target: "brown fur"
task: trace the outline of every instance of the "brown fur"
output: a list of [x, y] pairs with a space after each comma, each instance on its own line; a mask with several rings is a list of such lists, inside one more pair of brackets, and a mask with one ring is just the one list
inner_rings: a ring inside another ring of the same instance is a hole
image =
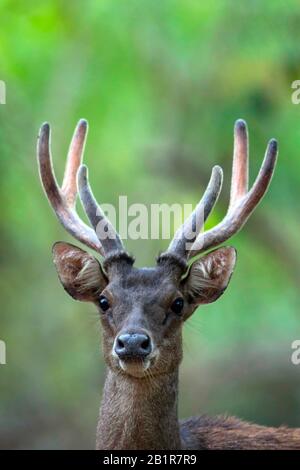
[[[300, 449], [300, 429], [270, 428], [249, 424], [234, 418], [200, 416], [191, 418], [179, 423], [177, 413], [178, 387], [178, 370], [182, 357], [182, 326], [199, 305], [215, 301], [226, 289], [235, 265], [236, 255], [232, 248], [221, 248], [195, 261], [186, 273], [186, 265], [178, 258], [170, 256], [161, 256], [155, 268], [134, 268], [133, 259], [125, 253], [113, 254], [102, 267], [91, 255], [69, 244], [59, 243], [54, 246], [54, 260], [61, 280], [66, 290], [76, 299], [94, 302], [99, 311], [103, 334], [103, 354], [108, 367], [97, 431], [97, 449], [147, 449], [151, 450], [186, 449]], [[115, 338], [124, 333], [147, 333], [151, 340], [152, 350], [148, 360], [126, 360], [123, 366], [114, 350]], [[180, 296], [184, 300], [184, 308], [180, 314], [174, 313], [171, 308], [173, 301]], [[109, 303], [109, 309], [103, 312], [99, 305], [99, 294], [106, 297]]]
[[284, 427], [275, 428], [256, 425], [248, 423], [233, 417], [228, 417], [220, 416], [212, 418], [204, 416], [194, 417], [182, 421], [180, 429], [181, 431], [182, 445], [184, 449], [215, 450], [275, 450], [300, 449], [300, 429], [291, 429]]
[[161, 376], [156, 379], [151, 377], [140, 379], [129, 378], [124, 375], [121, 376], [109, 370], [106, 378], [97, 431], [97, 449], [145, 449], [149, 450], [164, 449], [177, 449], [181, 447], [177, 414], [177, 389], [178, 375], [177, 371]]

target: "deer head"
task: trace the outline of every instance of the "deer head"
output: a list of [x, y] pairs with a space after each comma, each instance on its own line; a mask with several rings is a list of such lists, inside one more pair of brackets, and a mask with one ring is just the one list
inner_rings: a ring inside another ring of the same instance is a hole
[[[56, 242], [53, 248], [53, 255], [59, 278], [65, 290], [76, 300], [93, 302], [98, 309], [103, 329], [103, 345], [105, 360], [111, 369], [127, 376], [139, 378], [168, 373], [177, 368], [182, 356], [181, 338], [182, 326], [199, 305], [214, 302], [223, 294], [230, 280], [236, 261], [236, 250], [231, 247], [219, 248], [189, 263], [191, 259], [225, 242], [241, 228], [260, 201], [268, 188], [275, 166], [277, 154], [277, 144], [274, 139], [269, 142], [260, 171], [252, 187], [248, 191], [248, 139], [246, 123], [240, 119], [236, 122], [234, 132], [234, 151], [230, 202], [226, 216], [217, 226], [205, 232], [201, 231], [218, 198], [222, 184], [222, 169], [217, 166], [213, 167], [211, 178], [203, 197], [191, 215], [177, 232], [168, 249], [157, 258], [156, 266], [151, 268], [135, 268], [133, 257], [127, 253], [120, 238], [95, 200], [88, 182], [87, 167], [81, 164], [87, 129], [87, 121], [81, 120], [76, 128], [70, 147], [62, 187], [58, 186], [54, 175], [50, 151], [50, 129], [48, 123], [42, 126], [38, 141], [38, 158], [41, 180], [47, 196], [60, 222], [73, 237], [97, 252], [103, 257], [102, 266], [95, 257], [70, 243]], [[77, 188], [85, 211], [93, 229], [86, 225], [78, 216], [75, 209]]]

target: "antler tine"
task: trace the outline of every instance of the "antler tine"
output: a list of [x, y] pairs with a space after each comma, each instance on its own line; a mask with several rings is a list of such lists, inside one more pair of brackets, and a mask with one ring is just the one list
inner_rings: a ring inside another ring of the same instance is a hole
[[50, 127], [48, 123], [44, 123], [41, 128], [39, 133], [37, 149], [39, 171], [41, 180], [46, 194], [54, 210], [61, 204], [62, 200], [62, 196], [61, 191], [58, 185], [54, 174], [53, 167], [52, 158], [49, 146], [50, 136]]
[[234, 128], [234, 146], [233, 161], [232, 174], [231, 189], [229, 210], [233, 207], [240, 198], [245, 195], [248, 189], [248, 133], [246, 121], [240, 120], [236, 121]]
[[219, 196], [221, 190], [223, 178], [223, 173], [221, 167], [215, 165], [212, 170], [211, 177], [206, 190], [202, 198], [192, 213], [182, 226], [177, 231], [167, 251], [168, 252], [172, 252], [184, 257], [187, 257], [189, 250], [187, 243], [193, 243], [213, 208]]
[[88, 181], [88, 170], [86, 165], [81, 165], [78, 171], [77, 181], [81, 202], [90, 221], [104, 250], [106, 256], [115, 251], [124, 251], [124, 248], [121, 239], [113, 227], [96, 201]]
[[76, 194], [77, 194], [76, 185], [76, 177], [74, 180], [74, 174], [76, 175], [77, 169], [80, 164], [87, 127], [87, 122], [82, 120], [78, 124], [70, 148], [64, 179], [63, 187], [61, 189], [56, 180], [53, 169], [52, 158], [50, 148], [50, 127], [48, 123], [44, 123], [40, 130], [37, 147], [38, 163], [40, 176], [45, 193], [60, 222], [72, 236], [84, 244], [103, 255], [104, 251], [94, 231], [83, 222], [78, 216], [75, 210]]
[[[224, 219], [218, 225], [199, 236], [193, 245], [189, 253], [189, 258], [215, 247], [227, 240], [240, 230], [263, 197], [267, 190], [274, 172], [278, 153], [277, 140], [271, 139], [268, 145], [262, 165], [258, 175], [250, 191], [246, 192], [245, 188], [246, 174], [245, 155], [240, 152], [240, 166], [236, 160], [233, 167], [233, 182], [234, 188], [231, 193], [235, 195], [231, 200], [228, 211]], [[239, 182], [234, 176], [239, 175]], [[238, 192], [235, 188], [239, 188]]]
[[61, 190], [65, 196], [71, 207], [75, 204], [77, 195], [77, 171], [81, 164], [85, 145], [88, 128], [88, 124], [86, 120], [81, 119], [78, 123], [75, 129], [71, 142], [68, 153], [64, 176]]

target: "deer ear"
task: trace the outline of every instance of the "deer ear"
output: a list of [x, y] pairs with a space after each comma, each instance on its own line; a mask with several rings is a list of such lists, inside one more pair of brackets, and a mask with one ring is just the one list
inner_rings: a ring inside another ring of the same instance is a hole
[[222, 247], [195, 261], [190, 268], [187, 276], [182, 281], [184, 294], [191, 304], [197, 305], [211, 303], [218, 299], [226, 289], [228, 285], [236, 263], [236, 250], [231, 247]]
[[53, 253], [53, 258], [58, 274], [60, 280], [64, 288], [74, 299], [84, 301], [95, 301], [107, 284], [107, 279], [102, 270], [100, 263], [93, 256], [77, 247], [68, 243], [62, 242], [58, 242], [54, 244], [52, 251]]

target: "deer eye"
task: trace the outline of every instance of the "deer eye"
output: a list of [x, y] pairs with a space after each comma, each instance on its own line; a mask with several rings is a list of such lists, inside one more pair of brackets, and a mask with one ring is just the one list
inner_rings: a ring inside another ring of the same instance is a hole
[[182, 310], [184, 305], [184, 301], [183, 298], [179, 297], [172, 302], [171, 309], [174, 313], [179, 314], [180, 314]]
[[99, 303], [100, 307], [104, 312], [108, 310], [110, 306], [109, 302], [107, 298], [105, 296], [101, 295], [99, 299]]

